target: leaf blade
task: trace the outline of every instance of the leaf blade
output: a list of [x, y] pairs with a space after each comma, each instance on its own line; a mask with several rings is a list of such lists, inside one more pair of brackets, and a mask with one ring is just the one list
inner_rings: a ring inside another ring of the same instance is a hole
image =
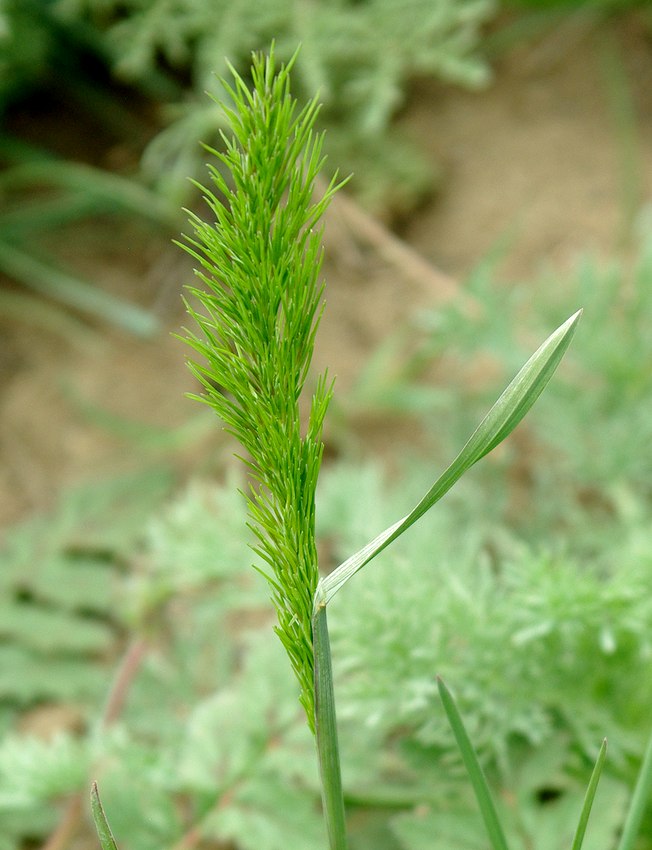
[[102, 850], [118, 850], [118, 848], [107, 820], [99, 795], [97, 783], [93, 781], [91, 789], [91, 810]]
[[507, 437], [521, 421], [544, 390], [569, 346], [582, 313], [579, 309], [553, 332], [534, 353], [499, 397], [473, 433], [460, 452], [411, 512], [386, 529], [320, 581], [315, 597], [315, 608], [327, 604], [341, 587], [364, 566], [419, 519], [450, 490], [463, 474]]
[[629, 807], [622, 830], [618, 850], [632, 850], [639, 833], [646, 807], [652, 793], [652, 735], [650, 735], [634, 789]]
[[581, 850], [591, 810], [606, 757], [607, 742], [606, 738], [604, 738], [593, 770], [588, 784], [577, 828], [574, 837], [571, 850]]
[[506, 839], [499, 820], [487, 782], [476, 754], [467, 733], [461, 716], [450, 692], [440, 677], [437, 677], [437, 684], [442, 703], [455, 737], [472, 785], [488, 835], [494, 850], [508, 850]]

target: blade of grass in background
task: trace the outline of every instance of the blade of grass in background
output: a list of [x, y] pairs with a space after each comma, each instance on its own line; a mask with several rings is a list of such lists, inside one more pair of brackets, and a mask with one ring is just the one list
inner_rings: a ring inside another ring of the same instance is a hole
[[492, 847], [496, 850], [508, 850], [507, 842], [499, 820], [487, 782], [474, 749], [467, 734], [463, 721], [452, 696], [441, 678], [437, 677], [437, 685], [444, 709], [456, 739], [459, 749], [470, 779]]
[[577, 829], [573, 841], [571, 850], [581, 850], [589, 817], [606, 757], [607, 745], [606, 739], [604, 739], [601, 746], [587, 789]]
[[91, 195], [113, 204], [120, 211], [133, 213], [141, 219], [160, 225], [175, 227], [178, 222], [178, 213], [165, 200], [136, 181], [86, 165], [57, 159], [48, 159], [40, 158], [16, 165], [5, 171], [0, 177], [0, 189], [7, 191], [14, 191], [26, 189], [36, 186], [77, 192], [84, 196]]
[[618, 850], [632, 850], [640, 830], [643, 817], [652, 797], [652, 735], [650, 735], [638, 778], [624, 824]]
[[0, 271], [20, 281], [34, 290], [55, 300], [105, 321], [112, 323], [138, 336], [149, 337], [158, 330], [159, 324], [155, 316], [143, 309], [116, 298], [91, 283], [71, 275], [5, 242], [0, 239]]
[[38, 292], [60, 303], [108, 322], [138, 336], [151, 336], [158, 328], [158, 320], [148, 311], [102, 291], [92, 283], [61, 269], [50, 259], [37, 256], [31, 248], [36, 230], [66, 224], [90, 215], [109, 213], [135, 216], [140, 220], [149, 221], [158, 227], [173, 226], [176, 221], [176, 211], [163, 199], [135, 181], [82, 164], [63, 161], [31, 148], [19, 151], [22, 160], [8, 169], [0, 176], [0, 190], [22, 197], [22, 192], [33, 193], [34, 189], [56, 190], [57, 196], [26, 203], [19, 203], [0, 216], [0, 271]]

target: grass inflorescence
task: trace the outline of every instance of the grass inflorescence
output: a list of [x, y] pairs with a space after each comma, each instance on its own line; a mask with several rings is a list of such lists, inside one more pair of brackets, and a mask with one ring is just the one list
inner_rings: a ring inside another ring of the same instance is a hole
[[301, 421], [299, 401], [309, 369], [322, 301], [322, 285], [319, 281], [322, 253], [318, 222], [337, 186], [332, 182], [322, 199], [313, 201], [314, 182], [323, 164], [321, 136], [312, 129], [319, 109], [315, 99], [299, 110], [289, 91], [290, 62], [276, 74], [273, 51], [267, 59], [254, 58], [251, 92], [236, 73], [233, 87], [226, 85], [234, 104], [227, 110], [234, 136], [225, 139], [225, 152], [209, 149], [219, 163], [209, 166], [213, 188], [200, 187], [216, 221], [208, 223], [191, 213], [194, 234], [184, 246], [201, 265], [198, 275], [206, 288], [192, 287], [193, 304], [187, 306], [201, 333], [188, 333], [188, 342], [205, 361], [190, 364], [205, 390], [200, 398], [211, 406], [242, 445], [252, 481], [247, 495], [250, 519], [278, 615], [277, 632], [290, 658], [301, 688], [301, 701], [312, 726], [314, 713], [312, 640], [310, 620], [318, 573], [314, 526], [316, 481], [323, 453], [322, 427], [332, 388], [325, 374], [316, 384], [305, 430]]

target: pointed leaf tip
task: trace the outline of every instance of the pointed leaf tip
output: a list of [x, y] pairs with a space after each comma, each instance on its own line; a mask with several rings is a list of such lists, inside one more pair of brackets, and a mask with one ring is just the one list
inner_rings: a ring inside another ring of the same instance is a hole
[[583, 311], [579, 309], [552, 333], [529, 359], [503, 392], [473, 433], [460, 452], [411, 512], [388, 528], [337, 567], [334, 571], [319, 581], [319, 605], [326, 605], [343, 585], [364, 566], [392, 542], [400, 536], [446, 494], [465, 472], [502, 442], [516, 427], [532, 407], [550, 380], [569, 346]]
[[437, 675], [436, 680], [443, 707], [454, 735], [480, 809], [490, 843], [493, 850], [508, 850], [507, 842], [487, 782], [475, 751], [467, 733], [462, 717], [451, 693], [441, 678]]
[[105, 815], [103, 807], [100, 799], [97, 782], [93, 781], [91, 788], [91, 811], [102, 850], [118, 850], [118, 848]]

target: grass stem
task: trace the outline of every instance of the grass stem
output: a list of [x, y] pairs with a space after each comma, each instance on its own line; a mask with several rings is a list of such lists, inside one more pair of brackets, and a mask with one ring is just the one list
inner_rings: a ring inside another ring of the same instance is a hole
[[325, 605], [316, 605], [313, 621], [313, 639], [315, 663], [315, 723], [317, 747], [320, 768], [323, 806], [328, 835], [330, 850], [347, 850], [347, 841], [336, 718], [330, 645]]
[[618, 850], [632, 850], [636, 841], [645, 812], [652, 796], [652, 735], [650, 735], [641, 767], [622, 831]]

